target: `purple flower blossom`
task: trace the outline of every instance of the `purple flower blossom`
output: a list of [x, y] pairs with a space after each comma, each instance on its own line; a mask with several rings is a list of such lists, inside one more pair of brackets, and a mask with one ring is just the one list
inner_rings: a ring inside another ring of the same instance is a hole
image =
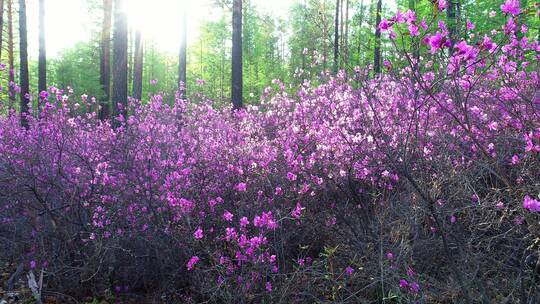
[[195, 264], [197, 264], [199, 261], [199, 257], [197, 256], [192, 256], [189, 261], [188, 261], [186, 265], [187, 269], [188, 270], [192, 270], [194, 268]]
[[528, 195], [524, 197], [523, 206], [526, 210], [527, 209], [532, 212], [540, 212], [540, 201], [530, 197]]
[[519, 0], [506, 0], [506, 2], [505, 3], [501, 5], [501, 11], [506, 14], [516, 15], [520, 14], [521, 10], [520, 8], [520, 4]]
[[199, 227], [194, 233], [194, 235], [193, 233], [195, 239], [199, 240], [203, 238], [203, 232], [202, 228]]

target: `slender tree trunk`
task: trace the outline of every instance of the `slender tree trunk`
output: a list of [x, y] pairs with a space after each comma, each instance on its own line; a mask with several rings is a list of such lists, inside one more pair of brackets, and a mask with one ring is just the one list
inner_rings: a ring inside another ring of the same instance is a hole
[[109, 119], [110, 114], [110, 87], [111, 75], [110, 58], [111, 46], [110, 48], [111, 40], [111, 34], [112, 14], [113, 0], [103, 0], [103, 20], [101, 40], [100, 73], [100, 84], [103, 91], [104, 95], [100, 103], [100, 107], [99, 116], [101, 120]]
[[349, 4], [350, 6], [349, 0], [346, 0], [345, 11], [345, 19], [344, 24], [345, 22], [344, 42], [342, 46], [343, 50], [343, 59], [346, 65], [350, 64], [349, 63], [349, 40], [348, 42], [349, 36]]
[[[128, 74], [127, 78], [128, 86], [128, 96], [129, 94], [129, 84], [133, 85], [134, 69], [134, 55], [135, 57], [134, 50], [134, 29], [132, 26], [128, 26]], [[133, 86], [131, 89], [134, 90]]]
[[233, 8], [232, 21], [233, 25], [232, 30], [232, 97], [233, 109], [239, 109], [243, 107], [243, 84], [242, 73], [243, 69], [242, 58], [242, 0], [233, 0]]
[[375, 74], [380, 74], [381, 72], [381, 31], [379, 26], [381, 22], [382, 6], [382, 0], [377, 0], [376, 16], [375, 31], [375, 36], [374, 59], [374, 70]]
[[449, 0], [448, 2], [448, 6], [446, 11], [447, 15], [447, 22], [448, 26], [449, 38], [451, 46], [449, 49], [449, 53], [453, 53], [453, 47], [455, 43], [456, 39], [457, 29], [457, 20], [456, 15], [457, 1], [459, 0]]
[[323, 41], [322, 39], [323, 44], [322, 49], [323, 47], [323, 67], [324, 73], [326, 73], [328, 64], [328, 55], [329, 40], [332, 38], [329, 38], [329, 29], [326, 12], [326, 1], [322, 1], [322, 8], [321, 10], [322, 14], [323, 34]]
[[339, 69], [339, 26], [340, 0], [336, 0], [335, 16], [334, 41], [334, 64], [333, 68], [334, 74], [338, 74], [337, 73]]
[[1, 59], [2, 50], [3, 44], [3, 35], [4, 21], [3, 17], [4, 9], [4, 0], [0, 0], [0, 61]]
[[181, 42], [179, 54], [179, 94], [181, 99], [185, 99], [186, 97], [187, 63], [187, 22], [187, 18], [186, 9], [184, 9], [182, 20], [182, 27]]
[[10, 101], [9, 110], [13, 109], [16, 101], [15, 84], [15, 76], [14, 53], [14, 46], [13, 23], [13, 0], [8, 0], [8, 10], [7, 14], [8, 30], [8, 54], [9, 76], [9, 80], [8, 93]]
[[[39, 0], [39, 47], [38, 70], [38, 92], [47, 91], [47, 82], [46, 59], [46, 51], [45, 28], [45, 0]], [[40, 98], [40, 104], [42, 101], [40, 96]]]
[[128, 33], [127, 16], [123, 9], [123, 0], [115, 0], [114, 11], [113, 56], [113, 60], [114, 64], [113, 73], [112, 100], [114, 117], [113, 120], [113, 126], [118, 127], [120, 123], [117, 119], [121, 114], [125, 120], [127, 117], [128, 91]]
[[142, 35], [140, 30], [137, 30], [135, 34], [135, 53], [134, 64], [133, 87], [133, 97], [137, 100], [141, 100], [142, 96], [143, 69], [144, 48], [142, 40]]
[[27, 40], [27, 31], [26, 8], [26, 0], [19, 0], [19, 23], [20, 45], [20, 86], [21, 90], [20, 97], [20, 103], [21, 125], [26, 128], [29, 127], [28, 123], [29, 109], [30, 107], [29, 90], [28, 57]]

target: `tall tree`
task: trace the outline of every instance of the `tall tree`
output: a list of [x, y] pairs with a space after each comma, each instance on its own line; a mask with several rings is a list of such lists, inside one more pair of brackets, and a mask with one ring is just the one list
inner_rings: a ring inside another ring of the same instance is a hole
[[[126, 119], [127, 113], [128, 89], [128, 32], [127, 17], [124, 8], [123, 0], [115, 0], [114, 11], [114, 22], [113, 45], [113, 60], [114, 64], [113, 73], [112, 100], [114, 117], [121, 115]], [[113, 125], [118, 126], [119, 122], [115, 119], [113, 119]]]
[[345, 26], [344, 38], [343, 40], [344, 42], [342, 46], [343, 50], [343, 60], [347, 65], [349, 62], [349, 12], [349, 7], [350, 5], [349, 0], [344, 0], [346, 1], [345, 10], [345, 22], [344, 20]]
[[137, 28], [135, 35], [135, 53], [134, 64], [133, 87], [133, 98], [140, 100], [142, 97], [143, 68], [144, 49], [142, 40], [142, 36], [141, 31]]
[[0, 60], [1, 58], [2, 49], [3, 41], [3, 29], [4, 21], [3, 17], [4, 9], [4, 0], [0, 0]]
[[381, 73], [381, 32], [380, 27], [382, 11], [382, 0], [377, 0], [376, 15], [375, 32], [375, 36], [374, 59], [374, 71], [377, 75]]
[[339, 29], [340, 8], [340, 0], [336, 0], [335, 14], [335, 18], [334, 39], [334, 64], [333, 69], [335, 74], [337, 74], [339, 67], [339, 33], [340, 27]]
[[242, 74], [243, 70], [242, 59], [242, 0], [233, 0], [232, 23], [232, 84], [232, 97], [233, 109], [239, 109], [243, 107], [243, 78]]
[[186, 88], [187, 56], [187, 37], [186, 39], [187, 33], [187, 23], [186, 19], [187, 19], [186, 9], [184, 9], [182, 20], [182, 28], [181, 41], [179, 55], [179, 78], [178, 76], [180, 98], [185, 99]]
[[10, 109], [12, 109], [16, 101], [15, 90], [15, 76], [14, 53], [14, 46], [13, 23], [13, 0], [8, 0], [7, 23], [8, 21], [8, 52], [9, 78], [9, 82], [8, 93], [10, 101]]
[[20, 86], [21, 90], [20, 95], [20, 103], [21, 125], [26, 128], [28, 128], [28, 122], [27, 115], [29, 115], [29, 106], [30, 102], [29, 95], [29, 85], [28, 62], [27, 32], [26, 7], [26, 0], [19, 0], [19, 19], [20, 51]]
[[111, 73], [110, 60], [110, 55], [111, 49], [110, 45], [111, 41], [111, 32], [112, 16], [113, 0], [103, 0], [103, 17], [101, 41], [100, 68], [100, 84], [104, 94], [100, 104], [101, 108], [99, 112], [99, 117], [103, 120], [109, 118], [110, 84]]
[[38, 70], [38, 92], [47, 91], [47, 81], [46, 60], [45, 27], [45, 0], [39, 0], [39, 47]]
[[448, 30], [451, 46], [449, 49], [449, 53], [453, 51], [453, 47], [457, 37], [456, 38], [457, 30], [457, 18], [456, 13], [458, 5], [458, 0], [452, 0], [448, 1], [448, 6], [446, 11], [447, 15]]

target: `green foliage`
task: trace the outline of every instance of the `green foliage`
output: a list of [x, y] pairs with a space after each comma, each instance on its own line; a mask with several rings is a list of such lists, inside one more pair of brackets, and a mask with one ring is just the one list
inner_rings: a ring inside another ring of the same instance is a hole
[[[58, 59], [48, 60], [48, 77], [49, 85], [54, 85], [60, 88], [64, 89], [73, 88], [75, 96], [85, 94], [96, 97], [99, 101], [103, 96], [99, 80], [99, 67], [100, 57], [99, 48], [96, 43], [90, 42], [82, 42], [73, 47], [62, 52]], [[33, 74], [37, 69], [31, 68]]]

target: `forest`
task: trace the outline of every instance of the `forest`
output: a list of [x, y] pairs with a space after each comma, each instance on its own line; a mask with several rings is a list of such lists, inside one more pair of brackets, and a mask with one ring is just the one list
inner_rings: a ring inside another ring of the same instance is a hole
[[[540, 0], [189, 0], [0, 0], [0, 304], [25, 303], [383, 303], [540, 304]], [[177, 27], [165, 27], [161, 21], [172, 21]]]

